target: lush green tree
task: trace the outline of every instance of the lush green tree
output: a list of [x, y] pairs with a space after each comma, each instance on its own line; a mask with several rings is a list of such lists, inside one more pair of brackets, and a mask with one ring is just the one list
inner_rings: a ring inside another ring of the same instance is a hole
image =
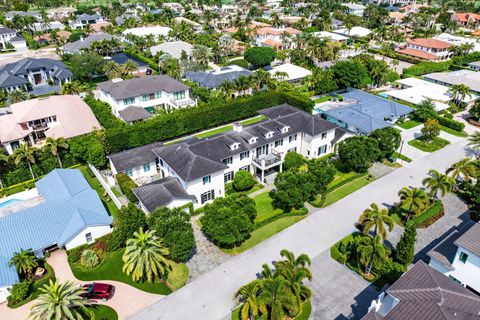
[[311, 76], [304, 78], [303, 83], [305, 85], [311, 90], [318, 94], [322, 94], [334, 91], [338, 89], [337, 80], [336, 80], [332, 71], [328, 69], [327, 70], [323, 70], [316, 68]]
[[288, 316], [293, 318], [299, 311], [295, 295], [293, 293], [286, 280], [282, 277], [275, 277], [272, 279], [265, 279], [262, 283], [262, 289], [258, 297], [261, 306], [266, 309], [266, 313], [270, 315], [268, 319], [276, 320], [280, 320], [284, 319]]
[[472, 178], [476, 178], [478, 175], [478, 169], [473, 160], [469, 158], [464, 158], [447, 169], [446, 173], [451, 175], [450, 176], [455, 180], [456, 180], [462, 177], [463, 181], [468, 181]]
[[9, 92], [7, 95], [7, 104], [9, 105], [17, 103], [24, 101], [28, 99], [27, 94], [22, 90], [16, 90]]
[[14, 265], [16, 269], [18, 274], [30, 278], [33, 272], [38, 265], [38, 260], [35, 256], [30, 250], [25, 250], [23, 249], [19, 252], [15, 252], [14, 255], [9, 262], [9, 265], [12, 266]]
[[417, 214], [428, 206], [430, 202], [427, 194], [422, 189], [418, 188], [410, 188], [404, 187], [399, 191], [399, 195], [401, 202], [400, 201], [401, 206], [408, 208], [408, 215], [407, 220], [409, 220], [412, 215]]
[[440, 125], [437, 119], [428, 119], [421, 130], [422, 136], [420, 137], [426, 141], [432, 141], [434, 138], [439, 136], [440, 132]]
[[469, 113], [471, 117], [477, 121], [480, 121], [480, 99], [476, 99], [474, 105], [469, 109]]
[[369, 76], [367, 68], [361, 63], [357, 61], [349, 60], [345, 60], [336, 63], [331, 69], [339, 87], [342, 88], [352, 87], [355, 88], [362, 88], [371, 82], [370, 76]]
[[454, 184], [454, 180], [450, 177], [437, 171], [433, 169], [429, 171], [429, 177], [423, 179], [422, 184], [430, 190], [430, 196], [436, 199], [438, 198], [438, 192], [440, 192], [441, 196], [445, 196], [446, 193], [450, 192]]
[[92, 81], [93, 78], [97, 76], [102, 75], [104, 71], [103, 67], [106, 61], [103, 57], [98, 54], [94, 52], [85, 52], [73, 55], [70, 59], [71, 69], [76, 79], [84, 81]]
[[476, 131], [468, 137], [469, 143], [468, 145], [472, 147], [472, 148], [477, 150], [480, 149], [480, 131]]
[[359, 219], [358, 223], [363, 226], [363, 230], [364, 234], [368, 235], [369, 231], [373, 228], [374, 236], [380, 235], [383, 240], [385, 240], [387, 236], [387, 226], [390, 233], [394, 226], [394, 222], [393, 218], [389, 214], [388, 209], [384, 208], [380, 209], [376, 203], [372, 203], [368, 209], [365, 209]]
[[84, 319], [85, 308], [92, 302], [84, 299], [81, 295], [84, 290], [75, 283], [69, 281], [62, 283], [50, 280], [49, 283], [39, 289], [40, 293], [35, 303], [31, 308], [30, 318], [37, 320], [52, 319], [57, 319], [80, 320]]
[[419, 104], [415, 110], [415, 113], [416, 117], [417, 117], [423, 121], [430, 119], [434, 119], [438, 117], [438, 114], [435, 108], [435, 106], [432, 100], [430, 99], [426, 99]]
[[81, 82], [75, 80], [63, 84], [62, 87], [61, 91], [62, 95], [77, 95], [86, 90], [83, 89], [85, 89], [81, 83]]
[[370, 137], [376, 140], [378, 147], [381, 151], [382, 157], [386, 158], [392, 156], [399, 147], [402, 139], [399, 131], [392, 127], [387, 127], [382, 129], [378, 129], [374, 131], [370, 135]]
[[122, 258], [124, 264], [122, 270], [126, 274], [131, 276], [134, 281], [146, 280], [152, 283], [157, 279], [161, 279], [165, 280], [172, 269], [171, 263], [166, 258], [169, 254], [169, 250], [164, 245], [161, 239], [157, 237], [154, 230], [149, 230], [144, 232], [141, 227], [140, 230], [134, 232], [133, 237], [127, 240], [126, 244], [126, 248]]
[[315, 198], [318, 192], [315, 187], [314, 178], [311, 174], [308, 173], [289, 171], [279, 173], [275, 179], [275, 191], [270, 193], [274, 206], [282, 209], [286, 212], [289, 212], [293, 209], [298, 209], [303, 208], [306, 201], [313, 201]]
[[318, 194], [319, 193], [326, 191], [327, 186], [334, 178], [336, 173], [336, 169], [331, 163], [326, 160], [320, 159], [313, 159], [308, 162], [308, 171], [311, 175], [312, 179]]
[[254, 66], [254, 68], [259, 68], [267, 66], [275, 59], [275, 52], [272, 48], [268, 47], [253, 47], [247, 50], [246, 50], [244, 55], [244, 59]]
[[101, 167], [105, 166], [106, 162], [106, 154], [104, 145], [103, 136], [99, 133], [94, 133], [86, 135], [80, 136], [69, 139], [70, 152], [75, 158], [80, 159], [85, 163], [89, 163], [97, 167]]
[[338, 146], [338, 154], [342, 163], [347, 170], [352, 170], [358, 172], [366, 172], [371, 165], [381, 157], [381, 152], [378, 146], [377, 141], [372, 138], [363, 136], [356, 136], [345, 139]]
[[119, 187], [122, 192], [127, 198], [131, 203], [136, 203], [139, 201], [133, 192], [134, 187], [135, 188], [139, 186], [126, 174], [122, 172], [119, 172], [115, 177], [116, 180]]
[[395, 255], [395, 260], [403, 265], [408, 266], [413, 262], [414, 258], [416, 231], [416, 226], [407, 226], [404, 230], [404, 232], [396, 246]]
[[252, 189], [252, 188], [257, 182], [256, 180], [249, 171], [241, 170], [237, 172], [236, 172], [234, 177], [233, 184], [233, 188], [237, 191], [246, 191]]
[[196, 247], [194, 235], [192, 226], [190, 222], [190, 214], [184, 210], [179, 208], [170, 209], [166, 207], [161, 207], [149, 215], [147, 219], [148, 225], [150, 229], [155, 230], [157, 235], [161, 238], [168, 249], [170, 253], [169, 258], [177, 262], [182, 262], [188, 260], [191, 256]]
[[375, 237], [365, 236], [360, 239], [357, 247], [357, 251], [359, 255], [359, 259], [361, 263], [365, 268], [365, 273], [368, 277], [373, 267], [377, 267], [379, 265], [388, 258], [388, 253], [383, 243], [382, 239], [380, 235], [376, 235]]
[[255, 280], [241, 287], [237, 292], [235, 296], [239, 299], [242, 304], [240, 312], [240, 320], [248, 320], [257, 319], [260, 311], [260, 304], [258, 300], [258, 294], [261, 290], [262, 280]]
[[205, 205], [203, 210], [204, 214], [200, 219], [202, 226], [202, 231], [215, 243], [221, 247], [229, 248], [242, 243], [248, 238], [253, 230], [253, 224], [256, 214], [255, 201], [244, 194], [233, 195], [215, 199], [213, 203]]
[[55, 139], [50, 137], [48, 137], [46, 141], [46, 145], [52, 154], [52, 155], [57, 157], [60, 167], [63, 168], [63, 165], [61, 159], [61, 149], [68, 149], [68, 144], [64, 138], [59, 138]]
[[199, 64], [200, 66], [205, 67], [207, 66], [212, 57], [212, 53], [211, 49], [204, 45], [194, 45], [193, 49], [192, 50], [192, 56], [193, 60]]
[[306, 164], [307, 160], [300, 154], [296, 152], [287, 152], [284, 159], [283, 165], [283, 169], [286, 170], [297, 170], [302, 166]]
[[135, 232], [145, 227], [147, 223], [146, 218], [144, 212], [137, 208], [134, 204], [130, 203], [129, 205], [121, 208], [119, 213], [117, 217], [115, 217], [114, 224], [114, 228], [112, 232], [111, 236], [108, 240], [108, 246], [109, 250], [113, 251], [119, 248], [124, 247], [128, 239], [132, 238]]
[[32, 168], [32, 164], [35, 164], [36, 161], [34, 151], [27, 143], [22, 143], [16, 150], [15, 148], [13, 155], [15, 164], [18, 165], [22, 162], [25, 161], [28, 165], [32, 178], [32, 179], [36, 179]]

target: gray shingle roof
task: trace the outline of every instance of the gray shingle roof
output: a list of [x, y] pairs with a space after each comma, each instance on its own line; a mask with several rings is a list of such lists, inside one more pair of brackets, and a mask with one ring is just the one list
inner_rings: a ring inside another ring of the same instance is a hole
[[154, 55], [159, 52], [163, 52], [168, 54], [175, 58], [176, 59], [180, 59], [182, 54], [182, 51], [186, 51], [185, 52], [187, 56], [191, 56], [193, 47], [193, 45], [183, 41], [174, 41], [170, 42], [164, 42], [158, 45], [154, 46], [150, 48], [150, 52]]
[[134, 167], [143, 165], [151, 163], [155, 161], [157, 157], [155, 153], [151, 150], [163, 146], [163, 142], [155, 142], [147, 145], [127, 150], [113, 154], [108, 156], [118, 172], [121, 172]]
[[408, 320], [464, 320], [477, 319], [480, 312], [480, 297], [476, 295], [426, 264], [422, 261], [419, 261], [407, 272], [385, 291], [387, 294], [399, 300], [397, 304], [387, 313], [383, 317], [375, 318], [370, 314], [361, 319]]
[[252, 72], [246, 69], [239, 67], [235, 66], [235, 68], [227, 67], [222, 68], [220, 72], [216, 71], [207, 71], [209, 72], [201, 71], [189, 71], [185, 73], [185, 78], [194, 82], [198, 84], [203, 87], [212, 88], [217, 88], [224, 82], [232, 82], [242, 76], [248, 76], [252, 74]]
[[97, 88], [109, 94], [117, 100], [121, 100], [140, 96], [144, 94], [151, 94], [164, 91], [170, 93], [187, 90], [190, 89], [185, 84], [165, 75], [156, 75], [154, 76], [148, 76], [115, 82], [111, 81], [103, 82], [98, 84]]
[[475, 223], [472, 227], [465, 232], [454, 242], [457, 246], [460, 246], [468, 250], [476, 255], [480, 257], [480, 223]]
[[129, 106], [119, 112], [119, 114], [120, 118], [124, 120], [125, 122], [130, 123], [130, 122], [142, 120], [150, 118], [152, 116], [148, 111], [141, 107], [135, 106]]
[[167, 177], [162, 179], [154, 181], [148, 184], [143, 185], [132, 190], [135, 195], [138, 199], [149, 212], [153, 212], [159, 207], [167, 205], [175, 199], [180, 199], [195, 200], [194, 196], [188, 194], [181, 185], [177, 178], [171, 177]]
[[107, 213], [96, 191], [92, 189], [79, 170], [65, 169], [55, 169], [36, 183], [38, 191], [46, 201], [33, 207], [0, 218], [0, 286], [12, 284], [19, 280], [14, 267], [6, 265], [15, 252], [25, 249], [40, 250], [55, 244], [62, 246], [70, 240], [87, 226], [108, 225], [112, 224], [112, 218]]
[[15, 30], [8, 27], [2, 26], [0, 24], [0, 34], [9, 34], [16, 33], [16, 31]]
[[101, 41], [106, 39], [109, 40], [113, 38], [113, 36], [109, 34], [105, 33], [97, 33], [97, 34], [87, 37], [82, 40], [79, 40], [72, 43], [65, 44], [62, 48], [62, 50], [68, 53], [78, 53], [83, 49], [88, 49], [93, 42]]
[[50, 71], [52, 76], [57, 79], [71, 78], [73, 74], [62, 61], [44, 58], [26, 58], [16, 62], [7, 64], [0, 67], [0, 88], [4, 88], [10, 86], [28, 84], [28, 81], [23, 77], [33, 70], [42, 69], [46, 71]]

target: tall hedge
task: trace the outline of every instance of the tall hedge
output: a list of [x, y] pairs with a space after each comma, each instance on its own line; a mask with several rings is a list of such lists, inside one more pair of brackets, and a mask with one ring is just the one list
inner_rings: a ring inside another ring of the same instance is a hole
[[300, 109], [311, 112], [314, 104], [310, 99], [297, 93], [270, 91], [263, 91], [250, 96], [229, 101], [228, 102], [222, 101], [179, 110], [159, 116], [153, 117], [142, 122], [138, 122], [128, 126], [114, 127], [106, 131], [106, 135], [107, 143], [112, 153], [135, 147], [182, 136], [227, 123], [257, 115], [257, 111], [284, 103], [288, 103]]
[[442, 117], [441, 116], [436, 118], [438, 121], [440, 125], [444, 126], [457, 131], [463, 131], [465, 125], [462, 123], [448, 118]]
[[132, 190], [133, 189], [137, 187], [137, 184], [127, 175], [123, 173], [117, 173], [116, 178], [117, 182], [122, 192], [132, 204], [133, 203], [139, 202], [138, 201], [135, 195]]
[[403, 76], [406, 77], [419, 76], [430, 73], [448, 71], [453, 62], [449, 61], [446, 61], [444, 62], [423, 62], [412, 66], [403, 70]]
[[125, 123], [114, 115], [113, 115], [111, 106], [109, 104], [99, 100], [95, 99], [92, 95], [87, 95], [84, 100], [89, 106], [99, 122], [105, 128], [112, 128], [126, 125]]

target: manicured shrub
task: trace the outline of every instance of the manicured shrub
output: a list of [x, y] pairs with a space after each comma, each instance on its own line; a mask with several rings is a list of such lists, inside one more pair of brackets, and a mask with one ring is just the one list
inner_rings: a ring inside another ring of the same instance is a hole
[[465, 126], [463, 123], [457, 121], [444, 117], [438, 117], [437, 119], [440, 125], [442, 125], [449, 128], [460, 132], [464, 130]]
[[242, 67], [246, 69], [248, 69], [250, 65], [249, 62], [243, 59], [238, 59], [230, 61], [227, 65], [236, 65]]
[[241, 171], [236, 172], [234, 177], [233, 186], [236, 191], [246, 191], [252, 189], [252, 188], [257, 182], [250, 172], [243, 170], [239, 170]]
[[147, 220], [149, 228], [155, 230], [158, 237], [160, 237], [169, 250], [169, 258], [177, 262], [183, 262], [190, 258], [196, 246], [192, 226], [190, 222], [190, 214], [179, 208], [171, 209], [166, 207], [162, 207], [149, 215]]
[[296, 170], [306, 163], [307, 161], [302, 155], [296, 152], [287, 152], [284, 159], [283, 166], [284, 170]]
[[403, 70], [403, 76], [406, 77], [419, 76], [430, 73], [448, 71], [452, 63], [449, 61], [445, 61], [447, 62], [423, 62], [412, 66]]
[[332, 245], [334, 246], [331, 246], [330, 251], [331, 258], [337, 261], [342, 264], [344, 264], [346, 261], [346, 256], [340, 252], [336, 245]]
[[399, 263], [405, 266], [409, 265], [413, 262], [414, 256], [414, 247], [416, 235], [416, 230], [415, 226], [410, 226], [405, 228], [403, 233], [396, 247], [395, 254], [395, 260]]
[[32, 285], [32, 281], [28, 280], [18, 283], [14, 284], [11, 289], [10, 294], [7, 299], [8, 301], [8, 306], [13, 306], [21, 302], [27, 298], [30, 294]]
[[201, 218], [202, 230], [210, 240], [220, 247], [227, 248], [231, 248], [244, 242], [250, 235], [253, 230], [253, 223], [256, 216], [256, 212], [255, 201], [243, 193], [240, 193], [222, 198], [218, 198], [212, 203], [205, 206], [203, 210], [204, 214]]
[[133, 189], [137, 187], [137, 185], [129, 176], [124, 173], [117, 173], [116, 178], [117, 182], [122, 192], [132, 204], [133, 203], [139, 202], [132, 190]]
[[100, 261], [100, 259], [98, 255], [93, 250], [87, 249], [83, 251], [81, 255], [80, 262], [81, 265], [88, 268], [92, 268], [98, 265]]
[[71, 263], [75, 263], [80, 261], [82, 254], [82, 252], [89, 246], [86, 244], [79, 246], [71, 249], [67, 251], [68, 257], [68, 261]]
[[350, 60], [345, 60], [336, 63], [331, 69], [334, 77], [337, 81], [338, 86], [341, 88], [346, 88], [350, 87], [357, 88], [363, 88], [372, 81], [368, 72], [367, 68], [363, 64], [358, 61]]
[[244, 59], [253, 65], [253, 67], [258, 68], [264, 67], [270, 65], [270, 63], [274, 60], [276, 55], [274, 50], [272, 48], [268, 47], [253, 47], [246, 50], [246, 51], [244, 55]]

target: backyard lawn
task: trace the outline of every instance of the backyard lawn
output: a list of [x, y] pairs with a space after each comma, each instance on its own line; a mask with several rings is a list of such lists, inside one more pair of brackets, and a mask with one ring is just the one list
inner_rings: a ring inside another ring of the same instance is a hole
[[407, 162], [413, 162], [411, 161], [413, 160], [408, 157], [404, 155], [397, 152], [394, 152], [393, 157], [396, 158], [400, 159]]
[[267, 239], [286, 228], [296, 223], [304, 218], [306, 216], [287, 216], [274, 221], [253, 231], [250, 238], [237, 247], [229, 249], [222, 249], [222, 251], [228, 254], [238, 254], [251, 248], [263, 241]]
[[90, 185], [98, 194], [107, 210], [111, 216], [116, 217], [120, 211], [117, 207], [107, 194], [105, 197], [106, 191], [103, 187], [90, 169], [86, 166], [81, 166], [79, 169]]
[[431, 142], [427, 142], [420, 139], [419, 138], [409, 141], [408, 144], [422, 151], [427, 152], [434, 152], [441, 149], [450, 143], [450, 142], [444, 139], [437, 137], [435, 137]]
[[[84, 268], [77, 263], [69, 263], [73, 273], [77, 279], [85, 281], [102, 280], [112, 280], [122, 282], [132, 286], [140, 290], [155, 294], [166, 295], [171, 293], [171, 289], [165, 284], [160, 282], [153, 283], [145, 282], [135, 282], [122, 271], [123, 262], [122, 257], [124, 251], [123, 249], [118, 251], [106, 253], [103, 261], [97, 266], [91, 269]], [[169, 283], [176, 288], [183, 283], [184, 284], [188, 278], [188, 267], [185, 271], [186, 266], [182, 264], [173, 264], [173, 269], [169, 278]]]
[[[227, 125], [212, 130], [195, 135], [195, 137], [199, 138], [199, 139], [208, 137], [222, 133], [233, 130], [233, 125]], [[254, 124], [266, 118], [263, 116], [258, 116], [253, 118], [242, 121], [239, 123], [243, 126]]]
[[255, 223], [257, 223], [268, 219], [272, 217], [282, 213], [282, 209], [274, 209], [272, 204], [272, 200], [269, 195], [269, 192], [265, 192], [258, 195], [253, 198], [255, 200], [257, 211], [257, 216], [255, 220]]
[[423, 122], [415, 120], [408, 120], [402, 123], [396, 123], [396, 125], [402, 128], [407, 130], [415, 127], [419, 125], [423, 124]]

